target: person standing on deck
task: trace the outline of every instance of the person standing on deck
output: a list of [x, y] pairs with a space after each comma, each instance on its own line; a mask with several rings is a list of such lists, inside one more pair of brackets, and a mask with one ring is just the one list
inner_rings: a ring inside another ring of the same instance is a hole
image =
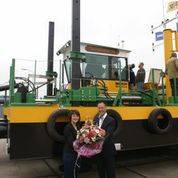
[[166, 73], [168, 74], [172, 90], [172, 96], [178, 96], [178, 63], [177, 54], [173, 52], [171, 55], [170, 59], [167, 61], [166, 68]]
[[136, 79], [137, 89], [138, 91], [142, 91], [143, 90], [143, 86], [145, 81], [145, 77], [146, 73], [144, 68], [144, 64], [145, 63], [141, 62], [138, 67], [139, 67], [139, 70], [137, 72]]

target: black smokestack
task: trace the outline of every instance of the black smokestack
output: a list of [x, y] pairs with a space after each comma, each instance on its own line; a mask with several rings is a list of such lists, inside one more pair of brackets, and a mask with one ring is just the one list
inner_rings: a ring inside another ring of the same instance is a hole
[[[54, 53], [54, 22], [49, 22], [49, 28], [48, 43], [48, 57], [47, 72], [47, 76], [52, 77], [53, 69]], [[48, 96], [52, 96], [53, 94], [53, 84], [49, 83], [48, 85], [47, 83], [47, 94]], [[50, 81], [49, 79], [48, 81]]]
[[[75, 52], [80, 52], [80, 0], [73, 0], [72, 9], [72, 51]], [[81, 70], [80, 69], [80, 61], [77, 59], [72, 59], [72, 88], [75, 89], [79, 89], [80, 87]]]

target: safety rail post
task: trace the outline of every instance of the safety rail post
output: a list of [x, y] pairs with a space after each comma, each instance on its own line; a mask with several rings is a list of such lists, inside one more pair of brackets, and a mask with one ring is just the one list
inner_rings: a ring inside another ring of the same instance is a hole
[[59, 89], [61, 92], [62, 86], [62, 74], [61, 76], [62, 70], [62, 62], [63, 61], [59, 60]]
[[[35, 60], [34, 65], [34, 86], [36, 85], [36, 81], [37, 69], [37, 60]], [[34, 87], [34, 91], [33, 91], [35, 95], [36, 98], [38, 98], [37, 94], [39, 93], [37, 92], [35, 87]]]
[[119, 87], [117, 95], [115, 99], [114, 98], [113, 106], [116, 106], [119, 99], [119, 106], [123, 105], [122, 104], [122, 85], [121, 72], [121, 62], [119, 59]]
[[157, 97], [157, 101], [160, 106], [161, 104], [161, 103], [159, 99], [158, 91], [155, 87], [155, 76], [154, 78], [155, 69], [152, 69], [152, 77], [153, 87], [152, 91], [153, 97], [153, 106], [156, 106], [156, 99]]
[[9, 86], [10, 84], [9, 97], [10, 97], [9, 100], [9, 104], [13, 103], [14, 101], [14, 89], [15, 75], [15, 59], [12, 59], [12, 65], [10, 67], [10, 77]]
[[[154, 100], [153, 102], [156, 106], [156, 102], [155, 99], [157, 98], [158, 105], [161, 106], [161, 103], [158, 92], [158, 88], [156, 89], [154, 84], [155, 82], [154, 74], [155, 70], [154, 68], [153, 71], [153, 81], [154, 83], [153, 84], [154, 88], [153, 86]], [[160, 75], [161, 75], [161, 74], [160, 73]]]
[[62, 63], [62, 90], [66, 89], [64, 87], [64, 71], [65, 69], [64, 70], [64, 66], [65, 68], [64, 63]]
[[153, 105], [155, 106], [156, 105], [155, 98], [155, 91], [154, 80], [155, 82], [154, 77], [154, 69], [152, 69], [152, 80], [153, 86], [152, 87], [153, 101]]
[[161, 74], [161, 78], [162, 88], [162, 94], [163, 106], [166, 104], [165, 101], [165, 94], [164, 81], [164, 74], [162, 70]]

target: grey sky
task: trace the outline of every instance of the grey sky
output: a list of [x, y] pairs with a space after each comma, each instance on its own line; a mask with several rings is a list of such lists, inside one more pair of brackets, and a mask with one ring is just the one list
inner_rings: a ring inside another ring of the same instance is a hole
[[[150, 26], [153, 24], [159, 24], [162, 19], [162, 0], [113, 0], [81, 0], [81, 41], [113, 46], [117, 46], [119, 40], [125, 40], [126, 42], [125, 47], [133, 51], [132, 52], [129, 61], [137, 65], [140, 60], [144, 62], [147, 70], [151, 67], [162, 67], [164, 63], [162, 56], [162, 51], [158, 48], [155, 54], [153, 55], [151, 43], [152, 45], [153, 36], [150, 32]], [[4, 1], [0, 0], [0, 20], [1, 24], [0, 37], [0, 58], [1, 62], [0, 67], [0, 83], [8, 81], [9, 71], [9, 67], [12, 58], [23, 59], [33, 59], [46, 60], [47, 55], [48, 21], [55, 21], [56, 30], [55, 28], [55, 52], [67, 41], [71, 38], [71, 0], [6, 0]], [[57, 56], [54, 57], [57, 61]]]

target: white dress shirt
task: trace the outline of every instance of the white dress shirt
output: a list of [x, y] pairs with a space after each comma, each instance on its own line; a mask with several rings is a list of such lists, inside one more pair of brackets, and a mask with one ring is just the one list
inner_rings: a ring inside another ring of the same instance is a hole
[[100, 129], [103, 123], [105, 118], [106, 118], [107, 114], [106, 112], [102, 117], [99, 117], [99, 127]]

